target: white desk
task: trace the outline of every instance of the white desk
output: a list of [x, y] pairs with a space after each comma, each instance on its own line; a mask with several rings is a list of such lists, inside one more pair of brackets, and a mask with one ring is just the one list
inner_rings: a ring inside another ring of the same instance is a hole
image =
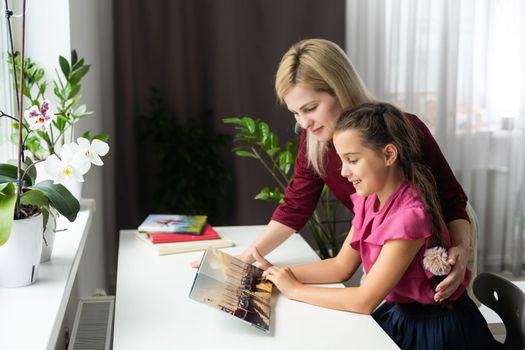
[[[163, 256], [157, 256], [153, 250], [134, 237], [134, 230], [120, 231], [113, 350], [180, 349], [287, 349], [398, 349], [395, 344], [370, 316], [326, 309], [290, 300], [279, 293], [272, 302], [273, 310], [271, 325], [271, 332], [267, 334], [227, 314], [191, 300], [188, 296], [196, 271], [190, 267], [190, 262], [202, 258], [203, 251]], [[317, 256], [300, 235], [295, 234], [267, 257], [275, 264], [291, 264], [318, 260]], [[216, 227], [218, 232], [232, 239], [237, 246], [223, 250], [231, 254], [239, 254], [262, 230], [263, 226], [240, 226], [236, 227]]]
[[81, 200], [81, 210], [73, 223], [69, 223], [66, 219], [60, 218], [57, 224], [57, 229], [67, 228], [67, 230], [56, 234], [51, 260], [40, 265], [36, 283], [25, 287], [17, 288], [0, 288], [0, 349], [21, 350], [54, 349], [76, 274], [93, 213], [95, 204], [93, 200]]

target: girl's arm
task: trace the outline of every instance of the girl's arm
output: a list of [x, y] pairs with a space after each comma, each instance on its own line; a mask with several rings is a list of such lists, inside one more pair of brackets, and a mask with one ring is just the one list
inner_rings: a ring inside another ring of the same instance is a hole
[[361, 263], [361, 258], [358, 251], [352, 248], [350, 244], [353, 235], [354, 229], [352, 226], [343, 244], [340, 251], [336, 257], [319, 261], [313, 263], [290, 266], [291, 270], [299, 282], [304, 283], [336, 283], [348, 280], [355, 272]]
[[327, 288], [304, 285], [296, 279], [294, 267], [281, 268], [274, 266], [265, 271], [266, 277], [274, 283], [283, 294], [292, 299], [328, 308], [370, 314], [397, 284], [424, 243], [424, 239], [418, 240], [392, 240], [385, 243], [377, 260], [359, 287], [337, 288]]
[[[295, 278], [302, 283], [335, 283], [344, 281], [350, 278], [360, 265], [361, 261], [360, 254], [349, 245], [353, 234], [353, 229], [352, 227], [344, 242], [340, 251], [336, 257], [306, 264], [296, 265], [292, 267]], [[263, 269], [269, 269], [272, 265], [260, 253], [256, 247], [252, 247], [252, 254]]]

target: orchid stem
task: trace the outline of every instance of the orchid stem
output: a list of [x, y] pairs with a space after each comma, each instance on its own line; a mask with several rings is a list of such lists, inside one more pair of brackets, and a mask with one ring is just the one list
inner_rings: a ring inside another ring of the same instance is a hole
[[[20, 200], [23, 189], [23, 180], [21, 176], [21, 168], [23, 151], [22, 136], [22, 127], [20, 127], [23, 122], [22, 118], [23, 102], [24, 74], [24, 63], [25, 29], [25, 18], [26, 0], [23, 0], [22, 9], [22, 34], [21, 43], [20, 66], [20, 83], [18, 105], [18, 121], [19, 125], [18, 132], [18, 151], [17, 184], [17, 191], [15, 209], [15, 218], [19, 219], [21, 209], [20, 204]], [[14, 61], [14, 55], [13, 58]]]

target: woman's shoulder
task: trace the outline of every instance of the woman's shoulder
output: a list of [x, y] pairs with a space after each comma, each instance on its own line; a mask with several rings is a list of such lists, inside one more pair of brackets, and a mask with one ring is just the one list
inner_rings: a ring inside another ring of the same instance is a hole
[[405, 117], [407, 118], [410, 123], [415, 129], [420, 136], [424, 139], [428, 137], [434, 138], [433, 137], [428, 127], [419, 117], [414, 114], [408, 113], [409, 112], [404, 112]]

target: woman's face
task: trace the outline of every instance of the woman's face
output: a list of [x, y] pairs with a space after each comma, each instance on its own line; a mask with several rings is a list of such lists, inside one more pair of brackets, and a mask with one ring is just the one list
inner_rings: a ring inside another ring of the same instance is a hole
[[293, 87], [285, 94], [283, 99], [286, 103], [287, 107], [294, 116], [299, 124], [310, 133], [319, 141], [330, 141], [333, 135], [336, 123], [342, 111], [340, 104], [335, 96], [326, 92], [317, 91], [302, 84], [298, 84]]

